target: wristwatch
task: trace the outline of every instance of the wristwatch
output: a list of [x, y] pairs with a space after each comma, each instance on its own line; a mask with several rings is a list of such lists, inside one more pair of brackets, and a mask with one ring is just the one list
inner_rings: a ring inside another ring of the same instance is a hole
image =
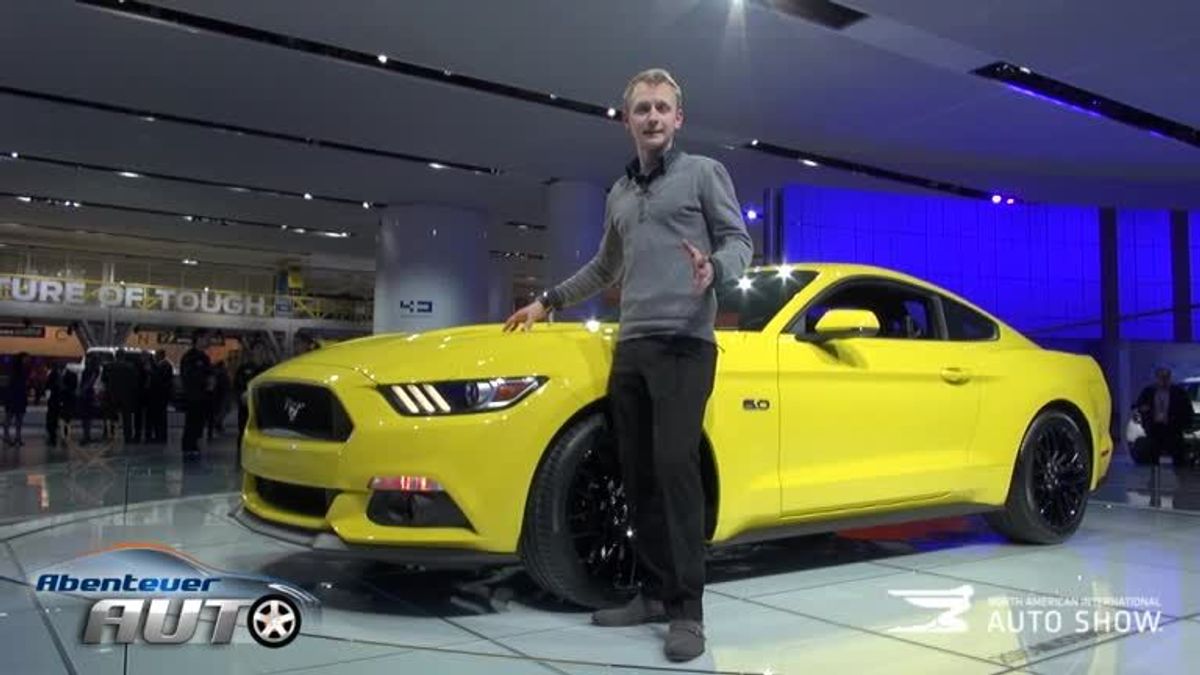
[[545, 289], [536, 298], [538, 302], [540, 302], [547, 311], [555, 311], [560, 309], [556, 301], [557, 297], [552, 291], [552, 289]]

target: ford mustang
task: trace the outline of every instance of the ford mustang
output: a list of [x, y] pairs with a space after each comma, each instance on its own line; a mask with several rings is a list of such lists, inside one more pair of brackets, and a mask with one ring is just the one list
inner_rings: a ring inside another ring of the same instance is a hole
[[[1083, 519], [1089, 494], [1106, 474], [1111, 457], [1111, 398], [1098, 365], [1088, 357], [1045, 350], [961, 297], [907, 275], [865, 265], [816, 264], [756, 268], [718, 289], [718, 374], [706, 413], [701, 447], [707, 532], [711, 547], [882, 523], [982, 512], [994, 528], [1016, 542], [1054, 544], [1072, 535]], [[368, 337], [317, 350], [274, 367], [251, 383], [251, 416], [244, 440], [242, 501], [234, 516], [252, 529], [321, 551], [432, 565], [523, 564], [537, 584], [565, 599], [591, 607], [615, 602], [635, 587], [633, 538], [606, 413], [605, 389], [616, 335], [616, 325], [595, 321], [539, 324], [526, 332], [504, 333], [497, 324]]]

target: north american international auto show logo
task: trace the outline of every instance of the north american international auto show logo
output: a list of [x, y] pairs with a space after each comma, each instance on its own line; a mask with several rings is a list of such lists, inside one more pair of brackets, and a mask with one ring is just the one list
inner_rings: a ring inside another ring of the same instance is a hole
[[140, 640], [149, 644], [182, 644], [187, 643], [230, 644], [240, 626], [257, 644], [273, 649], [288, 645], [299, 635], [305, 619], [319, 616], [319, 601], [311, 594], [284, 581], [268, 577], [235, 573], [216, 569], [171, 548], [153, 544], [120, 545], [36, 572], [28, 581], [37, 593], [55, 593], [94, 600], [83, 618], [81, 641], [85, 644], [129, 644]]
[[1158, 633], [1162, 628], [1163, 613], [1158, 598], [1139, 596], [1064, 597], [1047, 595], [1004, 596], [989, 596], [982, 607], [974, 600], [975, 588], [968, 583], [949, 589], [888, 590], [888, 594], [929, 612], [929, 619], [918, 623], [888, 628], [889, 633], [964, 633], [982, 629], [989, 633], [1038, 634], [1051, 637], [1068, 635], [1091, 636], [1118, 633]]

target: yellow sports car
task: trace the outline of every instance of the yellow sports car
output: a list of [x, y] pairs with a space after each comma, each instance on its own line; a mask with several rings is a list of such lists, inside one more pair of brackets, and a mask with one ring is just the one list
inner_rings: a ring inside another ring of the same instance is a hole
[[[702, 448], [708, 535], [713, 546], [877, 523], [983, 511], [995, 528], [1018, 542], [1057, 543], [1073, 533], [1111, 460], [1110, 396], [1098, 365], [1090, 358], [1042, 349], [1006, 325], [951, 293], [900, 273], [867, 266], [817, 264], [756, 268], [718, 291], [718, 375], [706, 413]], [[373, 336], [317, 350], [273, 368], [252, 382], [250, 423], [243, 442], [243, 503], [236, 516], [253, 529], [317, 549], [418, 563], [478, 565], [521, 560], [538, 584], [566, 599], [588, 606], [604, 605], [629, 592], [635, 575], [627, 513], [606, 416], [605, 391], [616, 332], [613, 324], [593, 322], [538, 324], [527, 332], [503, 333], [499, 324]]]

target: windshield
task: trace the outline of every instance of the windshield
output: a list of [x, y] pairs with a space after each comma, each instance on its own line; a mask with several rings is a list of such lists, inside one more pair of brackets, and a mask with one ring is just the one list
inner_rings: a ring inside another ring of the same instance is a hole
[[[761, 331], [778, 312], [790, 301], [793, 296], [809, 284], [816, 276], [816, 272], [794, 270], [781, 277], [780, 269], [765, 269], [757, 271], [749, 271], [742, 278], [722, 284], [717, 290], [718, 309], [715, 324], [715, 330], [748, 331]], [[619, 323], [619, 308], [611, 307], [594, 317], [599, 321], [609, 323]]]
[[790, 270], [783, 268], [748, 272], [739, 279], [724, 283], [717, 290], [718, 308], [715, 327], [719, 330], [759, 331], [790, 301], [793, 296], [810, 283], [816, 276], [815, 272]]

